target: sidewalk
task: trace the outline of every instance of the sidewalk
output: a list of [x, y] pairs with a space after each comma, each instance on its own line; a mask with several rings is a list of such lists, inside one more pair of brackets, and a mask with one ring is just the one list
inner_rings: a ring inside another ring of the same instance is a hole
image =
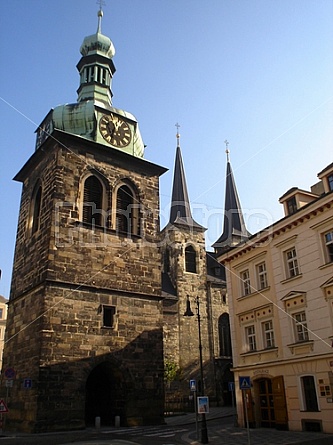
[[[209, 444], [214, 445], [288, 445], [296, 444], [303, 445], [333, 445], [333, 435], [315, 432], [305, 432], [283, 431], [277, 430], [273, 428], [259, 428], [251, 429], [236, 427], [232, 417], [235, 419], [235, 410], [230, 407], [219, 407], [215, 408], [210, 408], [210, 412], [206, 416]], [[186, 425], [195, 423], [196, 417], [195, 412], [182, 415], [165, 418], [167, 424], [174, 426]], [[192, 445], [200, 445], [200, 420], [198, 426], [198, 435], [193, 424], [192, 431], [183, 435], [181, 440], [185, 443]], [[214, 428], [210, 428], [210, 419], [221, 419], [220, 426], [216, 426], [216, 422]], [[225, 417], [228, 417], [228, 422], [222, 422]]]

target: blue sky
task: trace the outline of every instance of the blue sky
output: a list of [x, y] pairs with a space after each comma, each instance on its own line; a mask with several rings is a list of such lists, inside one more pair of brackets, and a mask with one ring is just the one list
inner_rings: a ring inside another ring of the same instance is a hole
[[[333, 0], [105, 0], [102, 32], [111, 38], [116, 48], [114, 62], [117, 70], [113, 82], [113, 105], [134, 114], [138, 120], [146, 149], [145, 158], [170, 169], [160, 181], [162, 227], [167, 223], [176, 143], [176, 122], [180, 123], [181, 145], [193, 215], [196, 220], [209, 229], [206, 234], [207, 248], [222, 234], [226, 160], [224, 140], [229, 140], [230, 158], [248, 229], [253, 233], [284, 216], [278, 198], [294, 185], [307, 190], [317, 181], [317, 173], [333, 161], [332, 151], [333, 129]], [[94, 0], [0, 0], [0, 52], [2, 63], [0, 74], [0, 118], [1, 140], [0, 203], [3, 217], [0, 234], [0, 266], [2, 270], [0, 294], [8, 298], [21, 190], [21, 185], [11, 180], [34, 151], [36, 128], [50, 109], [60, 104], [76, 102], [79, 79], [76, 65], [80, 58], [79, 49], [84, 37], [96, 32], [98, 6]]]

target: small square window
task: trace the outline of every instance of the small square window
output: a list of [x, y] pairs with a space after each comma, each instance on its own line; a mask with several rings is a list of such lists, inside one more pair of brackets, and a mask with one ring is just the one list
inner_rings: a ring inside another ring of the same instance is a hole
[[0, 308], [0, 319], [4, 318], [3, 317], [3, 308]]
[[103, 306], [103, 327], [113, 328], [114, 327], [115, 317], [116, 308], [113, 306]]

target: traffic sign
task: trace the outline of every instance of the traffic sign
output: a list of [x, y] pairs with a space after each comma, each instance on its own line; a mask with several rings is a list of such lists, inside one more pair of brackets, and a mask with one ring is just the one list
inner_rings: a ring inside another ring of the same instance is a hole
[[23, 383], [23, 387], [26, 389], [31, 389], [32, 387], [32, 379], [28, 378], [27, 378], [25, 379], [24, 379]]
[[13, 387], [13, 380], [7, 380], [9, 379], [5, 380], [5, 387], [10, 388], [8, 387]]
[[0, 411], [1, 415], [3, 413], [7, 413], [8, 411], [7, 405], [6, 404], [2, 398], [0, 401]]
[[14, 379], [15, 377], [16, 372], [15, 371], [13, 368], [6, 368], [5, 372], [4, 373], [5, 377], [8, 379]]
[[196, 381], [197, 380], [193, 379], [191, 380], [190, 381], [190, 390], [192, 391], [196, 391]]
[[228, 389], [230, 392], [234, 391], [235, 387], [235, 386], [234, 382], [228, 382]]
[[246, 390], [251, 388], [251, 384], [250, 377], [248, 376], [241, 376], [239, 377], [239, 381], [240, 389], [242, 390]]

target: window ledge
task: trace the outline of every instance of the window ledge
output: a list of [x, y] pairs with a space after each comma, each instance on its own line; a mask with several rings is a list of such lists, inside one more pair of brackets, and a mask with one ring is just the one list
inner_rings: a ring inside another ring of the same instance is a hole
[[302, 277], [302, 273], [299, 274], [295, 276], [291, 277], [290, 277], [286, 279], [281, 281], [280, 283], [283, 284], [287, 283]]
[[115, 234], [119, 236], [120, 237], [130, 239], [140, 239], [143, 237], [140, 235], [134, 234], [126, 232], [118, 231], [114, 229], [103, 226], [96, 225], [81, 221], [75, 221], [74, 225], [79, 228], [84, 228], [92, 230], [95, 230], [99, 232], [104, 232], [110, 234]]
[[278, 347], [274, 346], [276, 347], [262, 349], [258, 350], [245, 352], [240, 354], [240, 356], [244, 356], [242, 357], [257, 355], [259, 360], [260, 360], [262, 354], [268, 354], [274, 352], [277, 356], [278, 352]]
[[319, 265], [319, 270], [320, 270], [333, 266], [333, 262], [328, 262], [324, 264], [320, 266]]
[[308, 353], [313, 351], [314, 340], [308, 340], [306, 341], [304, 341], [291, 344], [287, 345], [293, 354], [297, 355], [300, 354]]

